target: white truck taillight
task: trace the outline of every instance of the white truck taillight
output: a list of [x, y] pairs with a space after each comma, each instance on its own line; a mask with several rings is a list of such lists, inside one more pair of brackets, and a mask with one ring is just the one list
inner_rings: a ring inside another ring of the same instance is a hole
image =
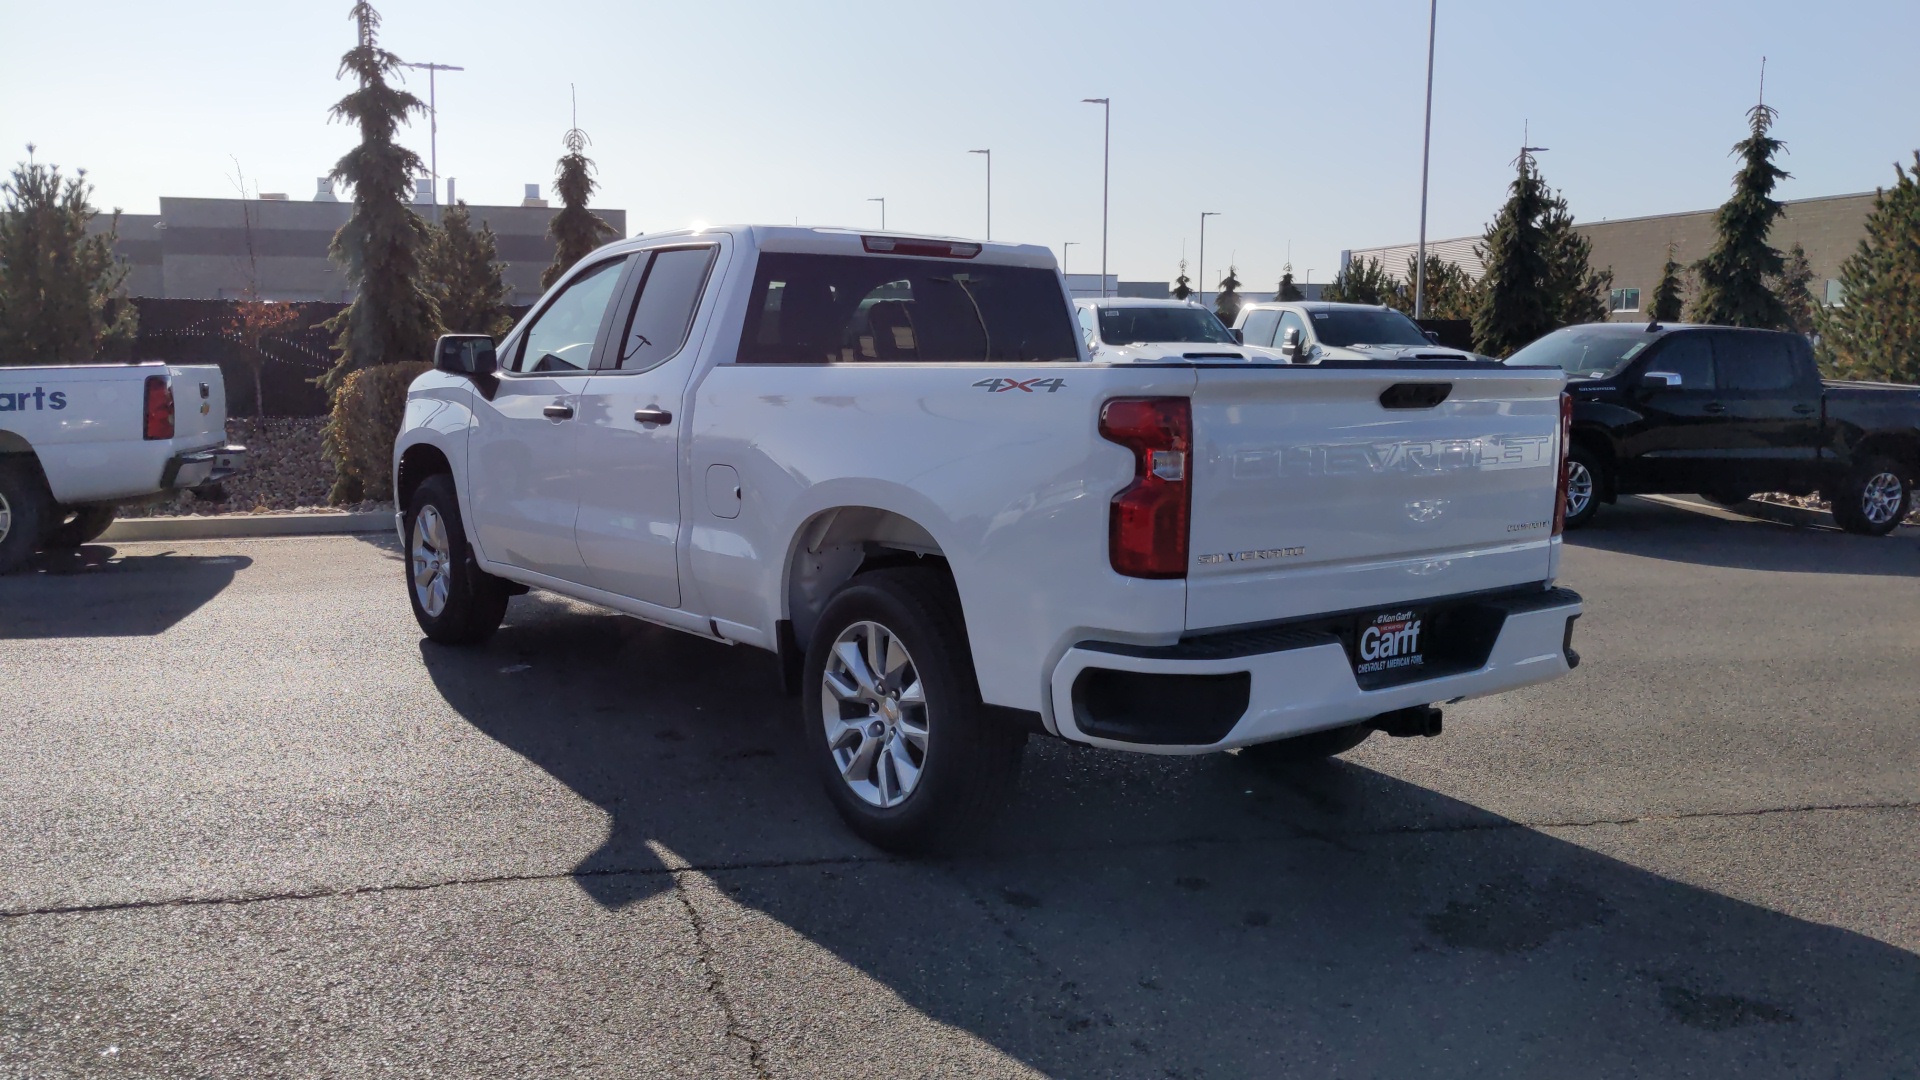
[[1188, 464], [1192, 441], [1191, 402], [1186, 398], [1130, 398], [1108, 400], [1102, 409], [1098, 431], [1103, 438], [1133, 450], [1135, 457], [1135, 479], [1113, 498], [1110, 509], [1110, 559], [1113, 569], [1122, 575], [1144, 578], [1182, 578], [1187, 573], [1191, 495]]
[[173, 391], [166, 376], [153, 375], [147, 377], [144, 384], [143, 437], [148, 440], [168, 440], [173, 438], [175, 433], [175, 417]]
[[[1555, 503], [1552, 530], [1552, 535], [1559, 536], [1564, 532], [1568, 491], [1568, 475], [1573, 407], [1570, 392], [1563, 390], [1559, 399], [1559, 446]], [[1595, 490], [1594, 497], [1600, 494]]]

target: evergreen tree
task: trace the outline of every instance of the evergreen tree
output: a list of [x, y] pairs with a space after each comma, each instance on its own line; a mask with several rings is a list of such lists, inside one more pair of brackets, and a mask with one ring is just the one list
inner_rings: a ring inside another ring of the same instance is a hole
[[351, 305], [324, 325], [336, 335], [336, 366], [318, 380], [323, 387], [334, 391], [352, 371], [382, 364], [429, 359], [439, 328], [438, 312], [421, 279], [421, 261], [429, 241], [428, 226], [409, 206], [410, 178], [423, 167], [418, 155], [393, 141], [399, 126], [425, 106], [414, 95], [390, 86], [387, 79], [401, 64], [400, 58], [376, 45], [380, 16], [366, 0], [353, 4], [350, 15], [357, 24], [357, 44], [343, 56], [337, 77], [353, 76], [359, 85], [330, 110], [332, 118], [358, 125], [362, 141], [337, 162], [331, 176], [353, 187], [353, 214], [333, 238], [330, 253], [355, 289]]
[[1473, 317], [1476, 350], [1495, 357], [1504, 357], [1555, 328], [1554, 315], [1555, 302], [1548, 288], [1554, 269], [1549, 252], [1550, 241], [1541, 223], [1547, 211], [1548, 197], [1531, 155], [1524, 152], [1517, 161], [1517, 175], [1509, 187], [1509, 197], [1476, 250], [1485, 268], [1481, 298]]
[[1322, 292], [1322, 300], [1332, 302], [1377, 305], [1387, 304], [1393, 301], [1401, 286], [1386, 272], [1377, 258], [1366, 257], [1351, 260]]
[[1283, 274], [1279, 282], [1275, 299], [1279, 301], [1301, 301], [1305, 299], [1305, 295], [1295, 283], [1292, 269], [1290, 263], [1284, 269]]
[[1681, 277], [1681, 265], [1674, 259], [1675, 251], [1674, 245], [1670, 243], [1666, 260], [1663, 266], [1660, 279], [1653, 292], [1647, 308], [1651, 321], [1662, 322], [1674, 322], [1681, 320], [1683, 308], [1683, 283]]
[[[1477, 301], [1477, 285], [1461, 267], [1429, 252], [1426, 262], [1423, 318], [1438, 320], [1471, 320]], [[1409, 256], [1405, 265], [1406, 284], [1398, 286], [1394, 294], [1387, 299], [1387, 304], [1409, 315], [1413, 315], [1414, 295], [1413, 281], [1417, 265], [1417, 256]]]
[[1242, 284], [1237, 278], [1236, 268], [1230, 265], [1228, 272], [1221, 282], [1221, 286], [1216, 298], [1216, 314], [1224, 324], [1231, 326], [1237, 317], [1243, 302], [1236, 290]]
[[1855, 252], [1841, 266], [1842, 303], [1815, 309], [1822, 347], [1837, 374], [1848, 377], [1920, 384], [1920, 152], [1916, 152], [1911, 175], [1896, 165], [1895, 187], [1879, 191], [1866, 224], [1866, 233]]
[[1179, 273], [1174, 283], [1171, 295], [1176, 299], [1184, 301], [1193, 295], [1193, 290], [1187, 272], [1187, 262], [1183, 257], [1179, 264]]
[[548, 235], [556, 244], [554, 261], [541, 275], [541, 287], [548, 288], [576, 263], [615, 235], [615, 230], [604, 220], [587, 209], [588, 200], [598, 185], [592, 177], [595, 165], [582, 153], [589, 142], [584, 132], [576, 127], [567, 132], [564, 142], [568, 152], [557, 163], [555, 187], [564, 207], [550, 220]]
[[132, 347], [138, 314], [121, 289], [129, 268], [114, 255], [119, 210], [114, 210], [113, 225], [104, 233], [89, 235], [86, 227], [97, 214], [89, 202], [92, 189], [81, 169], [77, 178], [63, 180], [57, 167], [33, 162], [29, 145], [29, 160], [16, 165], [8, 181], [0, 186], [0, 357], [7, 363], [75, 363], [122, 356]]
[[440, 320], [448, 333], [486, 333], [501, 338], [512, 325], [507, 303], [512, 291], [503, 281], [504, 266], [497, 260], [496, 236], [484, 221], [475, 230], [467, 204], [463, 201], [443, 211], [441, 224], [431, 228], [432, 242], [427, 253], [425, 272], [438, 305]]
[[1802, 243], [1796, 241], [1787, 253], [1781, 274], [1776, 283], [1776, 291], [1787, 314], [1787, 324], [1785, 328], [1804, 335], [1814, 333], [1814, 303], [1811, 291], [1813, 278], [1813, 272]]
[[1547, 205], [1541, 221], [1549, 270], [1546, 283], [1550, 318], [1556, 327], [1606, 321], [1609, 311], [1609, 297], [1613, 279], [1611, 270], [1595, 271], [1590, 266], [1591, 240], [1574, 230], [1574, 219], [1563, 195], [1542, 186]]
[[1771, 196], [1776, 183], [1790, 175], [1774, 165], [1773, 158], [1785, 145], [1768, 133], [1778, 114], [1768, 106], [1758, 105], [1748, 112], [1751, 133], [1732, 150], [1743, 162], [1734, 179], [1734, 192], [1716, 215], [1717, 240], [1708, 255], [1695, 264], [1699, 284], [1688, 315], [1693, 322], [1773, 329], [1789, 326], [1790, 316], [1771, 286], [1783, 270], [1783, 256], [1767, 242], [1770, 232], [1782, 212], [1782, 204]]

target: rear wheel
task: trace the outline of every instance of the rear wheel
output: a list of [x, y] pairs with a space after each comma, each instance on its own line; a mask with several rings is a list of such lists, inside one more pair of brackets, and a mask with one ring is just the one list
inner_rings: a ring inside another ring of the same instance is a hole
[[1584, 446], [1576, 444], [1570, 452], [1567, 463], [1567, 484], [1565, 528], [1570, 530], [1586, 525], [1596, 514], [1608, 481], [1607, 465], [1602, 458]]
[[1373, 733], [1373, 729], [1362, 723], [1244, 747], [1238, 750], [1240, 761], [1260, 767], [1295, 764], [1321, 760], [1341, 754], [1358, 746]]
[[50, 509], [50, 500], [36, 470], [30, 466], [0, 459], [0, 575], [9, 572], [25, 562], [37, 545]]
[[406, 519], [406, 572], [409, 597], [417, 621], [430, 640], [446, 644], [472, 644], [488, 638], [502, 622], [510, 595], [510, 584], [479, 569], [467, 541], [452, 480], [445, 474], [429, 477], [414, 493]]
[[78, 508], [64, 513], [62, 520], [50, 520], [48, 529], [41, 545], [48, 549], [69, 549], [78, 547], [97, 539], [115, 520], [117, 507], [113, 505], [97, 505]]
[[1829, 501], [1836, 523], [1849, 532], [1874, 536], [1886, 535], [1899, 525], [1911, 508], [1911, 481], [1906, 470], [1897, 463], [1884, 457], [1871, 456], [1860, 461], [1829, 495]]
[[806, 740], [830, 800], [853, 831], [879, 848], [904, 853], [949, 849], [979, 834], [1006, 801], [1014, 785], [1025, 742], [1025, 732], [1001, 720], [981, 702], [958, 600], [950, 581], [930, 568], [881, 569], [857, 576], [830, 600], [811, 638], [802, 685]]

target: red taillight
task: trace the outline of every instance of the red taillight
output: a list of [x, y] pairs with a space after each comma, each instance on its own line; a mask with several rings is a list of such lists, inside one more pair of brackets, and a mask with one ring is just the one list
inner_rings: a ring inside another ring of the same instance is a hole
[[1113, 498], [1110, 511], [1110, 560], [1114, 571], [1127, 576], [1146, 578], [1179, 578], [1187, 575], [1190, 505], [1189, 463], [1192, 439], [1191, 406], [1188, 398], [1110, 399], [1102, 409], [1099, 430], [1102, 437], [1135, 451], [1135, 475], [1132, 483]]
[[1559, 536], [1564, 532], [1568, 491], [1568, 468], [1570, 449], [1573, 408], [1571, 394], [1564, 389], [1559, 400], [1560, 432], [1558, 458], [1558, 474], [1552, 530], [1552, 535]]
[[146, 440], [173, 439], [175, 431], [174, 404], [172, 390], [165, 376], [154, 375], [146, 377], [144, 389], [144, 420], [143, 435]]

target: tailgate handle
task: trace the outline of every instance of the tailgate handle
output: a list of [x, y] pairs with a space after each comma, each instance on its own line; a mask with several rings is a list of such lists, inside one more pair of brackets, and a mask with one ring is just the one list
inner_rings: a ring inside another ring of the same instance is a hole
[[1451, 383], [1397, 383], [1386, 388], [1379, 396], [1380, 405], [1388, 409], [1424, 409], [1436, 407], [1447, 399], [1453, 387]]

